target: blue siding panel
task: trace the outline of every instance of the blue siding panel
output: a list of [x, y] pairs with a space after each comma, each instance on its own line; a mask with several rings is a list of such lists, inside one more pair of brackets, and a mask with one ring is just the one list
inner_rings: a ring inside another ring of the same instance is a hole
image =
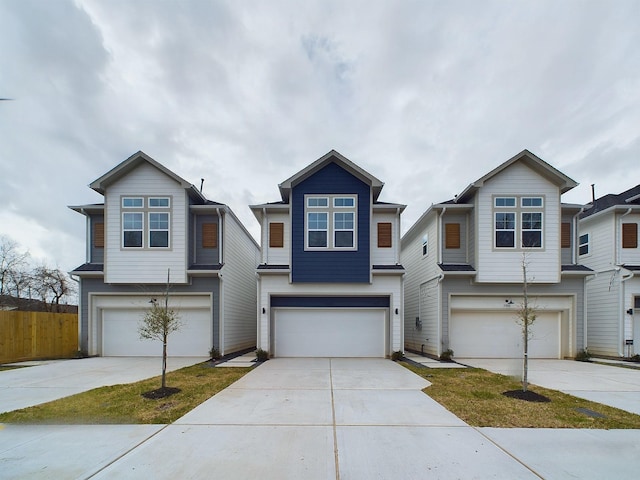
[[271, 296], [270, 303], [271, 308], [282, 307], [323, 307], [327, 308], [332, 307], [369, 307], [388, 308], [390, 305], [390, 298], [387, 296], [357, 296], [345, 297], [335, 296], [323, 297], [319, 296], [303, 297], [293, 297]]
[[[291, 194], [292, 216], [292, 283], [370, 283], [370, 205], [371, 199], [369, 186], [336, 164], [332, 162], [294, 187]], [[358, 251], [304, 251], [305, 235], [304, 194], [356, 194], [358, 198], [357, 227]]]

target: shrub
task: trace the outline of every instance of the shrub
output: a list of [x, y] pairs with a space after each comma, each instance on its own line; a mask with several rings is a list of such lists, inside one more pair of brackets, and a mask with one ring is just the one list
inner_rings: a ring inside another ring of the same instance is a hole
[[576, 354], [575, 359], [576, 361], [589, 362], [591, 358], [591, 355], [586, 348], [584, 350], [580, 351]]
[[449, 349], [448, 349], [444, 351], [443, 351], [439, 358], [440, 358], [441, 361], [451, 362], [453, 361], [452, 358], [454, 354], [453, 350]]
[[392, 352], [391, 359], [394, 361], [398, 361], [403, 359], [403, 353], [400, 349], [399, 351], [396, 351]]
[[636, 354], [630, 357], [630, 359], [631, 361], [636, 362], [640, 362], [640, 354]]
[[216, 347], [213, 347], [209, 352], [211, 359], [215, 361], [215, 360], [219, 360], [221, 357], [221, 355], [219, 351]]
[[269, 353], [266, 351], [262, 349], [257, 349], [256, 352], [256, 357], [257, 361], [262, 362], [266, 361], [269, 357]]

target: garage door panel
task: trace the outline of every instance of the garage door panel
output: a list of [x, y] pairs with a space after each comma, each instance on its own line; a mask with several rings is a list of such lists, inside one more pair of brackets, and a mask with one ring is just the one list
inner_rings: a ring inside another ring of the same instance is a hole
[[[519, 358], [523, 356], [523, 343], [522, 328], [513, 312], [470, 312], [458, 311], [452, 313], [450, 321], [450, 344], [455, 356], [463, 358]], [[561, 358], [561, 339], [560, 322], [561, 317], [559, 312], [540, 312], [531, 327], [531, 333], [529, 341], [529, 358]]]
[[338, 310], [303, 308], [301, 309], [275, 309], [275, 331], [274, 335], [275, 355], [281, 357], [385, 357], [386, 310], [382, 309], [342, 309]]
[[[144, 340], [139, 337], [138, 328], [143, 317], [145, 310], [129, 309], [105, 309], [102, 313], [102, 356], [162, 356], [162, 342], [158, 340]], [[187, 309], [179, 312], [181, 322], [181, 326], [179, 330], [170, 334], [168, 338], [167, 352], [169, 356], [207, 356], [211, 346], [212, 333], [211, 314], [209, 310], [201, 309]]]

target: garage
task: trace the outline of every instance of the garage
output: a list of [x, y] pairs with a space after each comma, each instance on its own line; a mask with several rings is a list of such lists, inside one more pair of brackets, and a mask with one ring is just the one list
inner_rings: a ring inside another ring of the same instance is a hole
[[[519, 358], [523, 356], [523, 344], [522, 327], [517, 321], [515, 311], [452, 311], [449, 324], [450, 332], [450, 347], [457, 358]], [[562, 312], [558, 311], [545, 311], [537, 313], [536, 319], [531, 326], [531, 333], [529, 343], [529, 358], [563, 358], [568, 348], [568, 335]]]
[[[144, 340], [139, 337], [138, 328], [145, 312], [149, 307], [149, 295], [126, 296], [114, 295], [96, 295], [90, 299], [92, 307], [92, 327], [90, 331], [95, 348], [102, 356], [162, 356], [162, 342], [158, 340]], [[168, 356], [208, 356], [212, 344], [213, 330], [211, 296], [207, 295], [177, 295], [171, 298], [170, 308], [174, 308], [178, 313], [182, 325], [178, 330], [169, 335], [167, 348]]]
[[387, 308], [357, 308], [275, 308], [273, 318], [274, 356], [281, 357], [385, 357], [387, 348]]

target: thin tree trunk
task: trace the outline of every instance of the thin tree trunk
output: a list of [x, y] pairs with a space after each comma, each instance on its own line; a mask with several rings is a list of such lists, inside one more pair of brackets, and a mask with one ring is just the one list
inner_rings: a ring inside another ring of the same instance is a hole
[[162, 388], [164, 389], [166, 386], [166, 377], [167, 355], [167, 337], [166, 332], [163, 337], [163, 353], [162, 374]]
[[528, 303], [527, 284], [526, 265], [523, 261], [523, 294], [524, 298], [523, 303], [523, 308], [524, 312], [523, 319], [524, 354], [523, 359], [523, 380], [522, 387], [524, 392], [526, 392], [528, 387], [528, 345], [529, 323], [529, 312]]

